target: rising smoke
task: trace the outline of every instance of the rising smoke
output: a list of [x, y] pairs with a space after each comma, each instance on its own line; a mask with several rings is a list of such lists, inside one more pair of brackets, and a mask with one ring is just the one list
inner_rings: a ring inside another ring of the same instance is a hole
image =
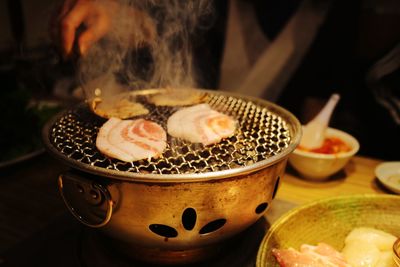
[[79, 66], [79, 77], [87, 97], [91, 99], [95, 88], [101, 88], [103, 95], [114, 94], [126, 89], [169, 88], [195, 88], [198, 80], [196, 69], [193, 62], [192, 47], [192, 38], [198, 31], [208, 27], [212, 23], [213, 9], [211, 0], [120, 0], [117, 5], [110, 6], [112, 23], [110, 32], [92, 47], [86, 56], [82, 57]]

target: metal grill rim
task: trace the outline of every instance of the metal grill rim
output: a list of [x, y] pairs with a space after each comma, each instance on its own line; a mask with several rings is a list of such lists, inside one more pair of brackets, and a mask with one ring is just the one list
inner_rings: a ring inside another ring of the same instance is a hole
[[[299, 141], [299, 123], [293, 115], [276, 105], [259, 99], [251, 99], [224, 93], [202, 90], [207, 93], [207, 101], [214, 109], [234, 117], [238, 122], [239, 127], [235, 135], [216, 144], [207, 147], [175, 139], [169, 136], [167, 148], [160, 158], [127, 163], [109, 158], [100, 153], [95, 146], [95, 141], [98, 129], [105, 121], [92, 113], [86, 104], [81, 104], [74, 108], [67, 110], [47, 125], [47, 133], [44, 129], [44, 137], [50, 152], [63, 159], [68, 161], [70, 165], [96, 173], [100, 171], [116, 176], [140, 176], [145, 177], [194, 175], [200, 177], [212, 173], [223, 173], [227, 174], [246, 169], [253, 169], [270, 163], [285, 156], [293, 150]], [[166, 129], [166, 119], [178, 108], [174, 107], [162, 107], [150, 106], [151, 113], [142, 117], [158, 122]], [[144, 104], [151, 105], [144, 100]], [[149, 94], [155, 93], [153, 89]]]

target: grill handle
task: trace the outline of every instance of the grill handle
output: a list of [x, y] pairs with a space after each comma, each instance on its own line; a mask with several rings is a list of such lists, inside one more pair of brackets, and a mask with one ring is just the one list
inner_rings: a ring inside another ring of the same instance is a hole
[[65, 204], [74, 217], [85, 225], [94, 228], [104, 227], [110, 220], [112, 216], [114, 203], [109, 192], [106, 187], [91, 180], [86, 179], [79, 175], [70, 172], [66, 172], [59, 175], [58, 184], [59, 190]]

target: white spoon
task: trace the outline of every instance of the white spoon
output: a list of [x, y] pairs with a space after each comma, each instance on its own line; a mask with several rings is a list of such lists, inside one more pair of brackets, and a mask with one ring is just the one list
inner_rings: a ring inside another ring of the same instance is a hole
[[307, 124], [303, 128], [303, 133], [301, 141], [300, 146], [307, 149], [313, 149], [321, 147], [325, 138], [325, 131], [328, 126], [332, 113], [336, 105], [340, 98], [339, 94], [333, 94], [327, 103], [317, 115]]

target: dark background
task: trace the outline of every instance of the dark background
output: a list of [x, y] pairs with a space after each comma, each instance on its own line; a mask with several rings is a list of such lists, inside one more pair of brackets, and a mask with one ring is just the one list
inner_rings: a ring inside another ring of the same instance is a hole
[[[400, 40], [400, 9], [398, 4], [397, 9], [389, 8], [394, 1], [334, 1], [326, 19], [304, 59], [276, 102], [294, 113], [302, 123], [307, 123], [316, 113], [333, 93], [339, 93], [341, 98], [333, 114], [330, 126], [346, 131], [356, 137], [361, 145], [359, 154], [366, 156], [375, 157], [388, 160], [399, 160], [398, 151], [400, 147], [400, 125], [396, 124], [387, 110], [377, 102], [372, 91], [366, 84], [366, 74], [373, 64], [391, 50]], [[292, 14], [296, 11], [299, 1], [290, 0], [278, 1], [257, 1], [252, 1], [257, 12], [258, 19], [266, 36], [271, 40], [275, 38]], [[204, 50], [199, 44], [200, 66], [206, 57], [211, 62], [211, 66], [219, 66], [223, 39], [224, 19], [226, 15], [226, 1], [218, 1], [217, 14], [221, 15], [216, 21], [215, 27], [206, 34], [206, 41], [213, 40], [212, 49]], [[205, 85], [212, 88], [218, 85], [218, 68], [210, 68], [210, 64], [204, 65]], [[400, 97], [399, 71], [395, 71], [383, 81], [390, 86], [395, 96]]]
[[[319, 109], [333, 92], [341, 93], [341, 99], [332, 118], [331, 126], [348, 132], [353, 135], [360, 141], [361, 147], [359, 154], [389, 160], [398, 160], [400, 126], [396, 124], [385, 108], [378, 103], [365, 82], [365, 76], [369, 68], [400, 41], [400, 7], [392, 8], [392, 1], [353, 0], [355, 1], [334, 1], [334, 4], [308, 53], [284, 90], [277, 103], [294, 113], [305, 124]], [[59, 1], [44, 0], [36, 1], [30, 0], [12, 1], [1, 1], [0, 46], [0, 78], [3, 85], [2, 90], [11, 90], [22, 85], [41, 97], [56, 96], [68, 99], [72, 97], [72, 90], [78, 86], [74, 76], [76, 67], [73, 61], [62, 61], [56, 47], [49, 37], [49, 21]], [[199, 87], [208, 88], [216, 88], [218, 83], [219, 67], [224, 39], [225, 22], [227, 11], [227, 1], [216, 1], [214, 23], [210, 29], [199, 31], [194, 41], [195, 62], [199, 72]], [[294, 0], [268, 1], [255, 0], [250, 2], [254, 5], [258, 20], [265, 34], [270, 40], [274, 39], [290, 17], [296, 11], [299, 1]], [[398, 72], [389, 78], [394, 92], [399, 96]]]

